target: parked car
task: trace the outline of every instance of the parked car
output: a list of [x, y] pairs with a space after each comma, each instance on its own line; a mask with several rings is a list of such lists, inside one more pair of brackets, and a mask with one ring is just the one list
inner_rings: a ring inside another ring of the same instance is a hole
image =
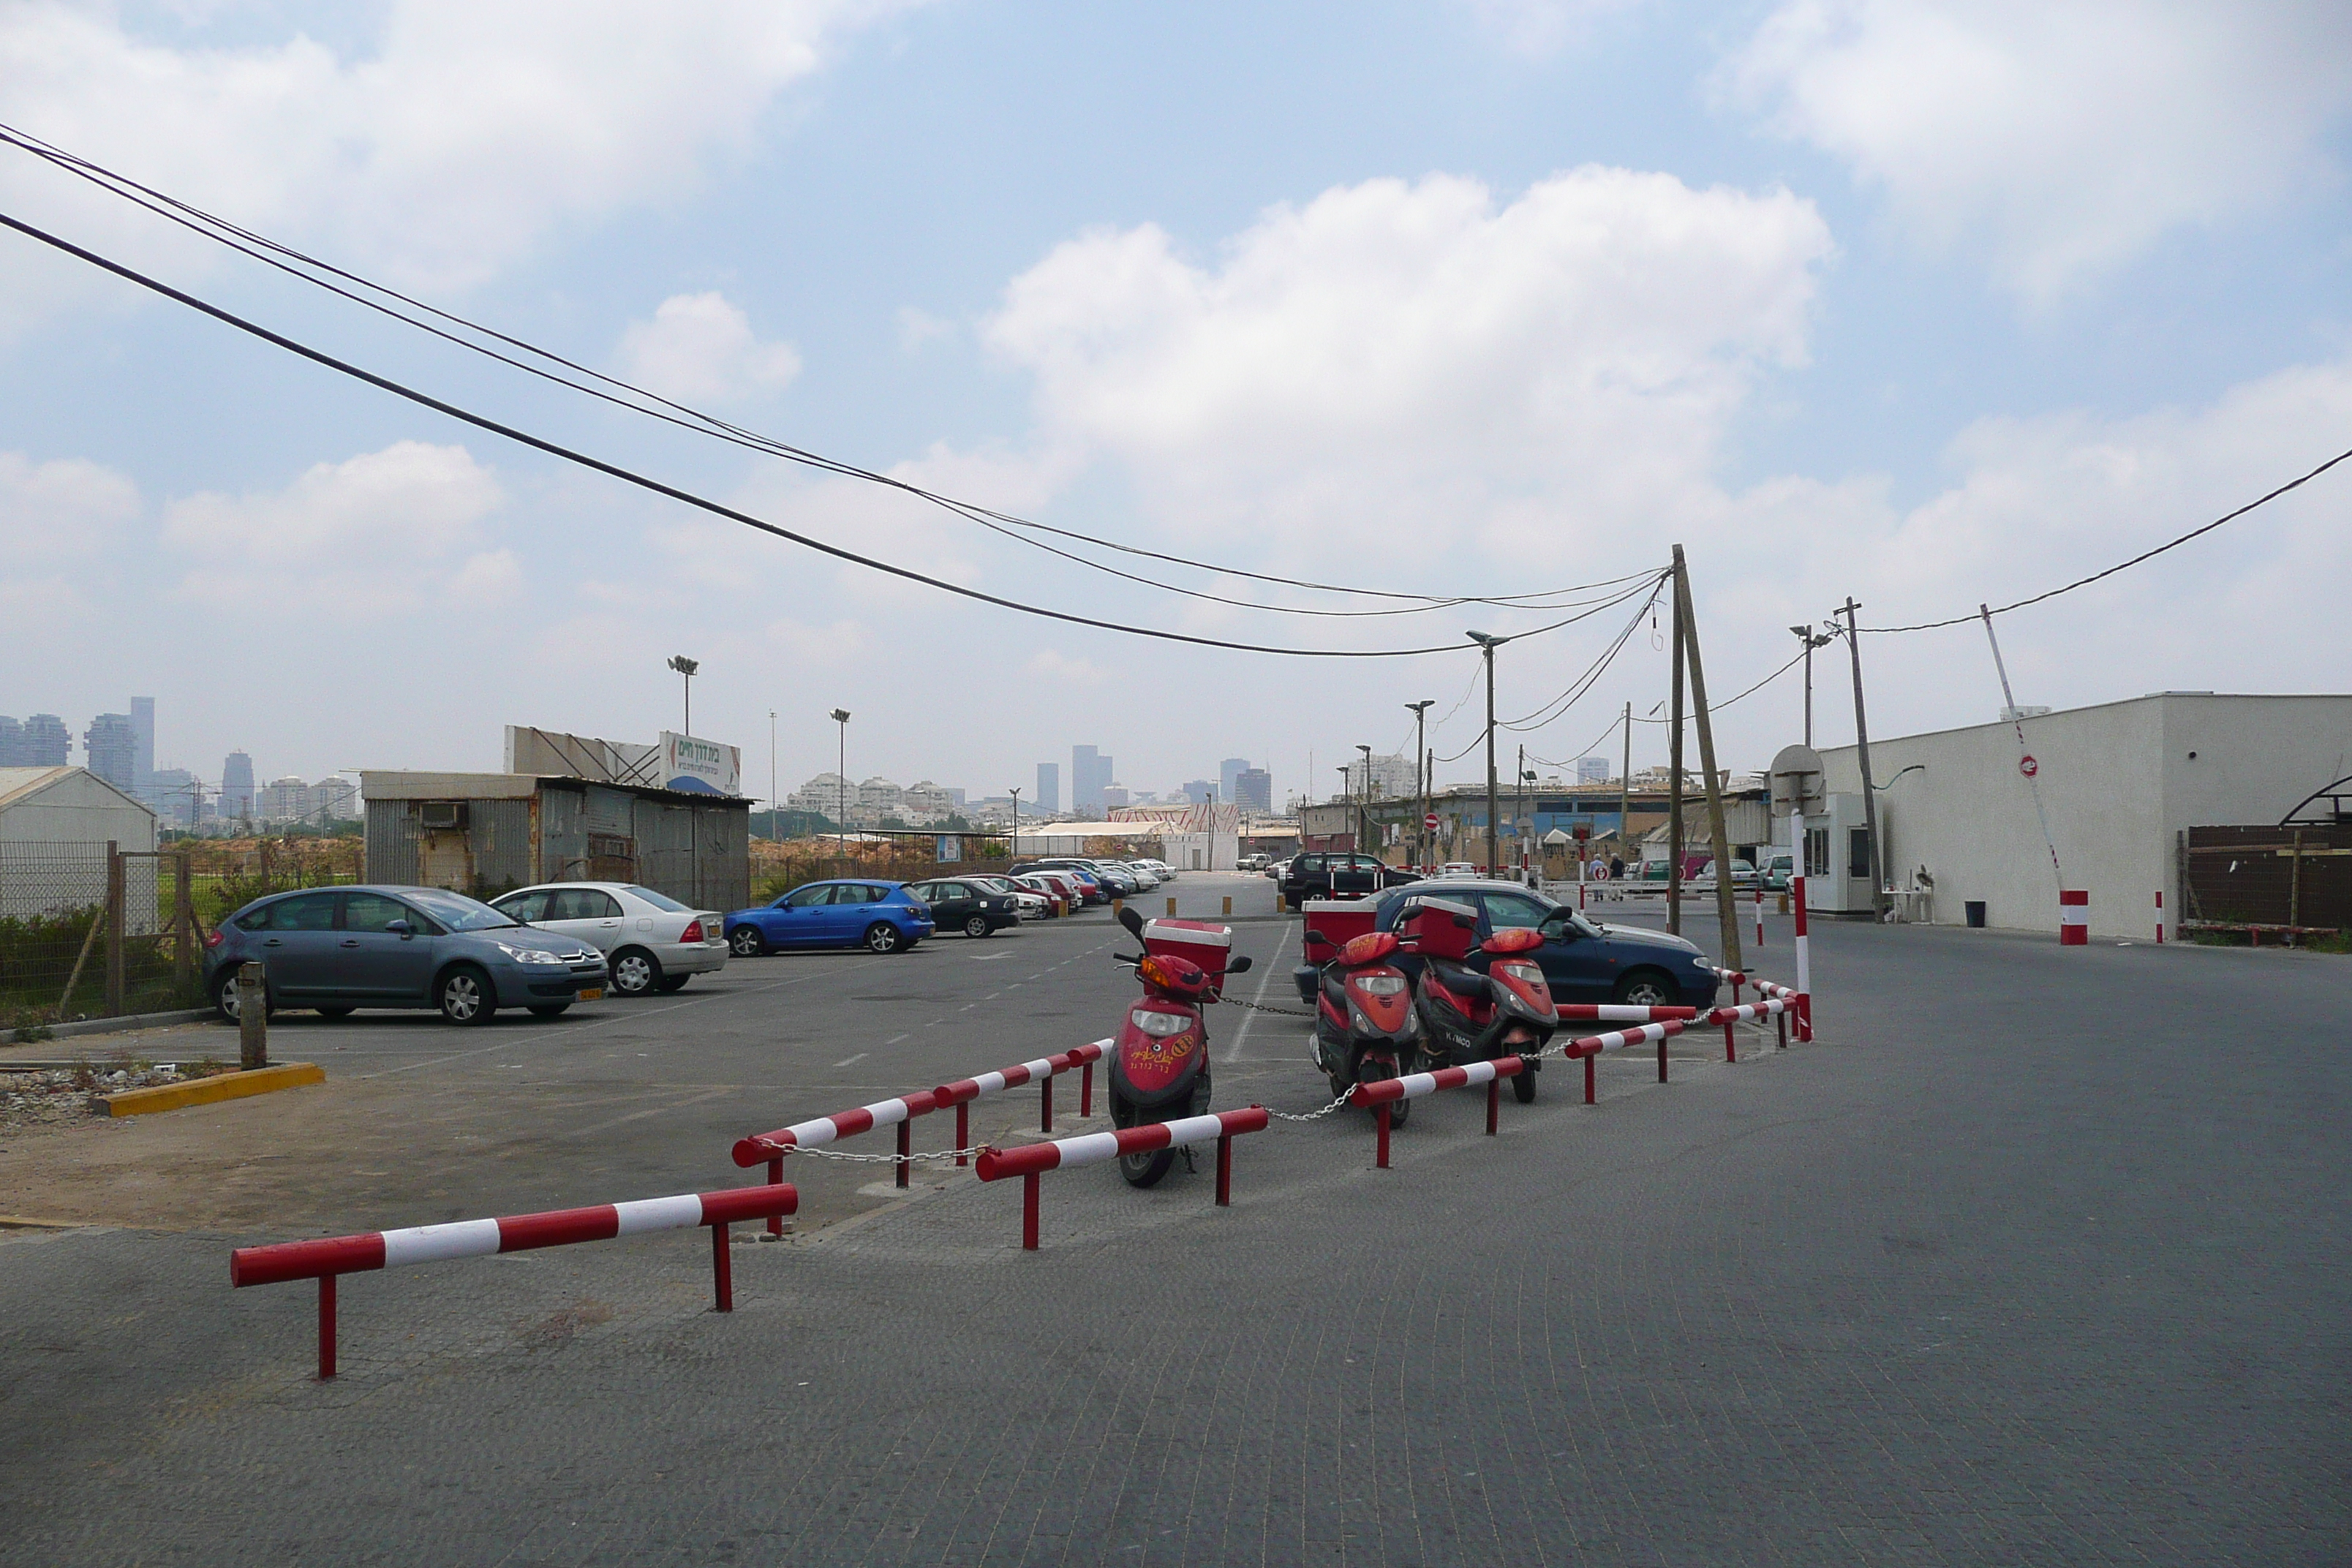
[[[1375, 931], [1392, 931], [1409, 900], [1422, 894], [1471, 906], [1478, 910], [1478, 939], [1482, 943], [1497, 930], [1524, 928], [1538, 930], [1545, 940], [1535, 954], [1554, 998], [1562, 1002], [1706, 1006], [1713, 1005], [1719, 984], [1717, 971], [1696, 944], [1681, 937], [1648, 929], [1596, 922], [1575, 910], [1515, 883], [1484, 879], [1392, 890], [1381, 896], [1374, 915]], [[1312, 968], [1298, 973], [1302, 999], [1313, 1005]], [[1396, 961], [1407, 967], [1421, 962], [1406, 954]]]
[[[1747, 860], [1736, 858], [1732, 861], [1732, 883], [1736, 890], [1753, 890], [1758, 885], [1759, 874], [1755, 867]], [[1714, 862], [1711, 857], [1699, 861], [1696, 870], [1691, 876], [1687, 884], [1699, 891], [1712, 891], [1715, 886]]]
[[1438, 869], [1435, 876], [1444, 879], [1475, 878], [1482, 875], [1481, 868], [1475, 863], [1454, 861], [1444, 863]]
[[[961, 879], [993, 892], [1003, 893], [1013, 898], [1016, 915], [1024, 921], [1046, 918], [1050, 911], [1049, 900], [1042, 894], [1023, 887], [1008, 877], [995, 874], [966, 876]], [[938, 924], [938, 914], [935, 909], [934, 919]]]
[[1008, 879], [1017, 886], [1027, 889], [1046, 901], [1047, 918], [1058, 918], [1067, 914], [1078, 906], [1080, 900], [1075, 885], [1050, 872], [1016, 873]]
[[1280, 882], [1286, 874], [1290, 864], [1290, 858], [1286, 858], [1271, 861], [1265, 869], [1265, 874], [1268, 879]]
[[1054, 858], [1023, 862], [1012, 868], [1015, 873], [1040, 871], [1066, 872], [1074, 875], [1081, 886], [1083, 903], [1108, 903], [1113, 895], [1098, 873], [1087, 863], [1067, 858]]
[[1762, 869], [1767, 890], [1786, 891], [1790, 889], [1794, 873], [1793, 856], [1788, 852], [1777, 852], [1770, 855]]
[[237, 969], [249, 959], [264, 965], [265, 1007], [310, 1007], [331, 1018], [362, 1008], [437, 1008], [448, 1023], [484, 1024], [503, 1005], [520, 1005], [541, 1016], [558, 1016], [577, 1001], [601, 998], [610, 976], [602, 952], [572, 938], [526, 927], [488, 904], [446, 889], [393, 886], [360, 886], [277, 894], [252, 901], [224, 921], [208, 940], [201, 978], [221, 1016], [235, 1023], [238, 1013]]
[[1387, 888], [1420, 879], [1417, 874], [1388, 867], [1369, 853], [1310, 852], [1293, 858], [1282, 880], [1281, 890], [1286, 906], [1295, 913], [1310, 899], [1364, 897]]
[[1167, 879], [1149, 862], [1138, 860], [1118, 862], [1119, 868], [1137, 877], [1140, 889], [1148, 890], [1162, 884]]
[[906, 891], [930, 907], [932, 921], [937, 928], [961, 930], [969, 939], [992, 936], [996, 931], [1019, 924], [1019, 914], [1015, 895], [982, 886], [974, 879], [943, 878], [908, 885]]
[[1147, 858], [1137, 863], [1152, 869], [1162, 882], [1175, 879], [1178, 874], [1175, 868], [1164, 861], [1155, 858]]
[[852, 879], [815, 881], [794, 888], [769, 904], [727, 913], [724, 931], [730, 951], [740, 957], [752, 957], [778, 949], [818, 947], [864, 947], [881, 954], [910, 950], [936, 929], [928, 905], [898, 883]]
[[695, 910], [655, 890], [633, 883], [585, 882], [541, 885], [516, 890], [491, 900], [491, 906], [521, 923], [587, 942], [605, 954], [613, 992], [627, 997], [677, 991], [696, 974], [722, 971], [728, 955], [720, 912]]
[[1265, 869], [1271, 863], [1271, 858], [1263, 854], [1250, 854], [1239, 858], [1236, 862], [1236, 869], [1243, 871], [1260, 871]]

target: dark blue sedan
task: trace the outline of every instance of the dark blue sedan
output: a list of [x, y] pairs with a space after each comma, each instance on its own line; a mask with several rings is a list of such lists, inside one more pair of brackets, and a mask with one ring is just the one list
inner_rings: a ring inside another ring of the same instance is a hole
[[732, 953], [746, 958], [782, 949], [864, 947], [879, 954], [908, 951], [935, 930], [930, 908], [902, 883], [850, 879], [804, 883], [770, 903], [726, 914], [724, 929]]
[[[1601, 924], [1521, 885], [1496, 880], [1448, 879], [1397, 889], [1381, 898], [1375, 917], [1375, 930], [1392, 931], [1406, 903], [1416, 897], [1442, 898], [1479, 910], [1478, 939], [1483, 942], [1499, 929], [1538, 929], [1546, 939], [1536, 955], [1556, 1002], [1706, 1006], [1713, 1005], [1719, 984], [1716, 970], [1696, 945], [1679, 936], [1636, 927]], [[1297, 979], [1303, 999], [1313, 1005], [1315, 969], [1302, 966]], [[1409, 966], [1418, 962], [1408, 956], [1399, 961]]]

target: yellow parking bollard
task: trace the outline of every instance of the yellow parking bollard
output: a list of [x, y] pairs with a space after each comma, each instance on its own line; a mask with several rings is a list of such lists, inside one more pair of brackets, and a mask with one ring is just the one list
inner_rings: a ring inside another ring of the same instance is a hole
[[1228, 894], [1223, 900], [1223, 915], [1229, 917], [1233, 915], [1233, 898]]
[[1171, 896], [1166, 900], [1166, 913], [1169, 918], [1174, 918], [1177, 911], [1177, 900]]

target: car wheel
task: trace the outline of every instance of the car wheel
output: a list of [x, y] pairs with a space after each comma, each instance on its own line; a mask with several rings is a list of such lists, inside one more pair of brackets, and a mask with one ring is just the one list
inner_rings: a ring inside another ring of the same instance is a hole
[[480, 970], [467, 966], [451, 970], [442, 977], [436, 992], [437, 1009], [446, 1023], [472, 1027], [488, 1022], [498, 1009], [495, 995], [488, 977]]
[[529, 1009], [534, 1016], [544, 1018], [559, 1017], [568, 1011], [572, 1004], [568, 1003], [532, 1005]]
[[[224, 1020], [233, 1025], [239, 1022], [237, 975], [235, 969], [226, 970], [215, 985], [215, 1007]], [[274, 1015], [276, 1008], [274, 999], [269, 996], [266, 982], [263, 987], [265, 1017]]]
[[1621, 977], [1614, 989], [1614, 1001], [1623, 1005], [1657, 1006], [1680, 1005], [1678, 992], [1670, 977], [1656, 970], [1639, 970]]
[[965, 935], [971, 939], [983, 938], [991, 934], [992, 928], [984, 914], [972, 914], [963, 922], [962, 929]]
[[636, 997], [649, 994], [663, 978], [658, 960], [642, 949], [627, 948], [615, 954], [610, 965], [610, 983], [615, 993], [623, 996]]
[[684, 987], [691, 977], [690, 975], [672, 975], [665, 974], [656, 984], [656, 990], [665, 994], [674, 993]]
[[898, 928], [887, 921], [877, 921], [865, 931], [864, 945], [877, 955], [897, 952], [906, 942]]
[[738, 928], [728, 940], [730, 950], [737, 957], [760, 957], [767, 952], [768, 945], [762, 933], [755, 927], [745, 925]]
[[329, 1019], [341, 1019], [351, 1016], [354, 1009], [353, 1005], [340, 1005], [323, 1006], [315, 1009], [320, 1016]]

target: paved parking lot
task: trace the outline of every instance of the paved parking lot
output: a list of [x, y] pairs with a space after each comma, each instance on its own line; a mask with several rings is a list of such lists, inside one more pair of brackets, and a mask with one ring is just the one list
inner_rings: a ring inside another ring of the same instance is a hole
[[[348, 1278], [341, 1380], [311, 1383], [309, 1291], [226, 1288], [226, 1249], [237, 1242], [669, 1192], [736, 1180], [724, 1149], [736, 1135], [1102, 1034], [1130, 988], [1101, 917], [892, 959], [814, 955], [734, 966], [709, 994], [465, 1036], [419, 1018], [338, 1027], [328, 1089], [20, 1142], [0, 1154], [7, 1192], [85, 1202], [109, 1226], [0, 1234], [0, 1562], [867, 1563], [2328, 1562], [2352, 1555], [2345, 1474], [2347, 973], [2341, 959], [2234, 950], [2058, 947], [1998, 933], [1829, 926], [1817, 936], [1822, 1044], [1725, 1067], [1696, 1042], [1663, 1089], [1643, 1060], [1604, 1062], [1601, 1105], [1584, 1109], [1558, 1068], [1490, 1141], [1475, 1099], [1424, 1101], [1384, 1173], [1354, 1112], [1239, 1141], [1234, 1208], [1213, 1208], [1206, 1168], [1137, 1194], [1103, 1166], [1045, 1177], [1044, 1251], [1018, 1250], [1018, 1189], [939, 1177], [905, 1203], [858, 1191], [876, 1173], [793, 1161], [811, 1214], [792, 1241], [735, 1247], [738, 1311], [709, 1313], [708, 1245], [685, 1234]], [[1216, 1016], [1219, 1104], [1316, 1105], [1296, 1019]], [[1295, 923], [1240, 925], [1281, 1004]], [[1759, 972], [1787, 975], [1786, 922], [1773, 921]], [[1027, 1092], [1001, 1102], [1001, 1128], [1035, 1114]]]

